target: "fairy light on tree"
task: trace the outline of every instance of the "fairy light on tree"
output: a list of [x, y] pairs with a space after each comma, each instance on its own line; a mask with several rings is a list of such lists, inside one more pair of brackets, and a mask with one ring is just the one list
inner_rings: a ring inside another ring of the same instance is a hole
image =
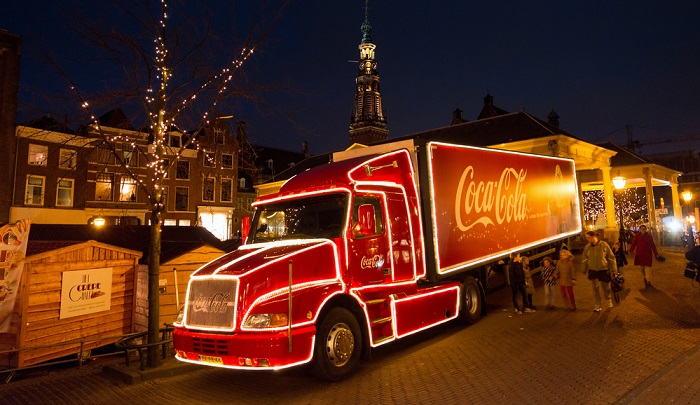
[[[648, 222], [648, 215], [644, 188], [627, 188], [623, 190], [616, 190], [617, 197], [614, 201], [615, 211], [621, 213], [624, 220], [624, 229], [634, 229], [643, 223]], [[594, 226], [597, 221], [606, 216], [604, 194], [602, 190], [583, 191], [584, 220], [589, 221]], [[619, 219], [616, 215], [616, 223], [619, 227]]]
[[[125, 81], [132, 86], [133, 98], [139, 101], [147, 121], [145, 127], [150, 128], [150, 140], [145, 147], [144, 140], [133, 139], [126, 135], [107, 135], [93, 111], [91, 104], [68, 75], [56, 66], [67, 79], [83, 110], [90, 119], [92, 131], [102, 139], [101, 146], [109, 150], [124, 173], [147, 199], [150, 219], [150, 246], [148, 254], [148, 308], [148, 342], [160, 341], [159, 270], [160, 263], [162, 214], [164, 210], [164, 182], [170, 167], [177, 164], [186, 148], [201, 152], [202, 148], [196, 135], [208, 126], [223, 102], [233, 96], [232, 84], [237, 72], [253, 54], [257, 44], [264, 40], [274, 24], [267, 26], [265, 30], [257, 31], [253, 28], [245, 46], [220, 69], [204, 77], [201, 72], [209, 70], [209, 66], [201, 66], [205, 63], [211, 63], [209, 58], [198, 57], [197, 52], [211, 33], [207, 30], [199, 40], [192, 42], [194, 49], [184, 50], [182, 34], [192, 27], [171, 30], [168, 25], [169, 19], [168, 3], [162, 0], [159, 9], [154, 11], [146, 4], [147, 18], [139, 22], [139, 26], [146, 27], [150, 21], [156, 24], [151, 28], [152, 40], [142, 47], [134, 35], [120, 34], [105, 24], [111, 31], [103, 33], [96, 27], [88, 28], [91, 35], [100, 36], [92, 41], [103, 48], [120, 64], [125, 76]], [[131, 155], [127, 162], [116, 146], [129, 143], [132, 154], [143, 157], [147, 173], [147, 181], [143, 179], [131, 164]], [[148, 367], [157, 367], [159, 362], [158, 346], [148, 347]], [[183, 140], [178, 146], [169, 145], [167, 139], [176, 132]], [[179, 129], [183, 124], [197, 126], [189, 135]], [[279, 18], [286, 5], [286, 0], [272, 18], [273, 23]], [[135, 10], [129, 10], [129, 15], [137, 19]]]

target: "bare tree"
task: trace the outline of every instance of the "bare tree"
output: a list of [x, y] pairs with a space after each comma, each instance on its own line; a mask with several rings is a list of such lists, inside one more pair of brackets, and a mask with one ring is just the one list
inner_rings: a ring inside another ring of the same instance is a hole
[[[195, 134], [207, 127], [220, 111], [227, 109], [227, 104], [242, 91], [236, 87], [236, 77], [244, 78], [242, 67], [264, 40], [286, 6], [286, 0], [272, 6], [272, 11], [265, 4], [262, 13], [269, 17], [258, 20], [245, 39], [238, 44], [239, 49], [233, 54], [213, 35], [209, 24], [197, 24], [182, 18], [173, 28], [168, 24], [170, 15], [167, 2], [163, 0], [157, 3], [149, 1], [131, 5], [117, 4], [120, 13], [131, 17], [133, 24], [122, 31], [100, 22], [87, 25], [80, 31], [88, 41], [105, 52], [110, 61], [122, 70], [124, 90], [110, 89], [105, 99], [98, 96], [89, 97], [101, 105], [108, 105], [118, 99], [123, 104], [137, 104], [134, 114], [143, 118], [150, 139], [147, 145], [128, 138], [116, 139], [102, 128], [89, 98], [66, 72], [62, 72], [91, 122], [91, 132], [101, 139], [103, 147], [110, 151], [125, 173], [129, 175], [147, 197], [150, 213], [150, 249], [148, 253], [149, 306], [148, 342], [159, 342], [159, 273], [161, 249], [161, 215], [163, 211], [163, 182], [169, 167], [177, 164], [175, 159], [167, 158], [168, 154], [178, 156], [196, 140], [195, 136], [186, 137], [179, 148], [166, 143], [167, 136], [172, 131], [187, 128]], [[143, 181], [116, 148], [117, 142], [131, 142], [139, 156], [145, 159], [148, 172], [147, 180]], [[150, 346], [148, 352], [148, 367], [159, 366], [158, 346]], [[228, 60], [216, 69], [210, 64], [217, 59]], [[177, 4], [185, 8], [184, 2]], [[221, 58], [226, 54], [234, 56]]]

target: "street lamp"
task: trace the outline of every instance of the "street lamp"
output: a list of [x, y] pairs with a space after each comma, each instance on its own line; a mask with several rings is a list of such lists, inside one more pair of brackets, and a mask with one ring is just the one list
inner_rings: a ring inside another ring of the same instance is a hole
[[694, 222], [695, 218], [691, 221], [690, 207], [690, 203], [693, 198], [692, 192], [688, 191], [684, 191], [681, 195], [687, 206], [688, 215], [686, 218], [686, 222], [688, 238], [687, 244], [689, 248], [693, 247], [695, 243], [692, 227], [692, 223]]
[[[624, 225], [623, 216], [623, 211], [621, 198], [618, 202], [619, 208], [620, 230], [619, 240], [622, 251], [626, 252], [626, 242]], [[611, 178], [615, 189], [619, 191], [624, 189], [626, 182], [626, 178], [620, 175], [618, 170], [618, 176]]]

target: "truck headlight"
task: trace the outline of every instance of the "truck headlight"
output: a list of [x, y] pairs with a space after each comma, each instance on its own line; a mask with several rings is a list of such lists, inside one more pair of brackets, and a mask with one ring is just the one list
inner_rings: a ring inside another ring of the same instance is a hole
[[247, 328], [270, 328], [283, 327], [288, 325], [288, 318], [286, 313], [268, 313], [266, 314], [253, 314], [248, 317], [245, 322], [244, 326]]

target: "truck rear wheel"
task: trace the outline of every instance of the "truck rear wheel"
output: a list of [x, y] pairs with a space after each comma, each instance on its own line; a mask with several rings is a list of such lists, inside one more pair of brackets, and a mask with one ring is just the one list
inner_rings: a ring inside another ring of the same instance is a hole
[[465, 278], [464, 282], [462, 283], [461, 294], [461, 319], [468, 324], [473, 324], [480, 320], [482, 312], [483, 301], [481, 291], [478, 281], [470, 276]]
[[332, 308], [325, 317], [317, 329], [315, 346], [314, 361], [312, 372], [315, 376], [332, 381], [337, 381], [345, 378], [350, 374], [360, 357], [362, 350], [362, 337], [359, 325], [354, 315], [349, 311], [343, 308]]

